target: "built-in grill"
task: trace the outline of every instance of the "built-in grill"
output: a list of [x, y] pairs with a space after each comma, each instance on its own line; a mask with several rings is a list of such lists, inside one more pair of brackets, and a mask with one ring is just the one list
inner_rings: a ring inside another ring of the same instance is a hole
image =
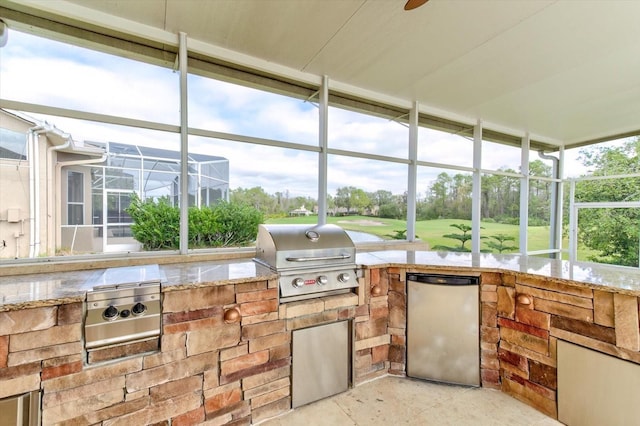
[[255, 261], [268, 267], [280, 275], [279, 282], [280, 302], [299, 300], [352, 291], [358, 286], [356, 274], [355, 257], [355, 245], [346, 232], [338, 226], [327, 224], [325, 225], [260, 225], [256, 245], [256, 254]]
[[93, 276], [90, 281], [91, 289], [87, 291], [84, 333], [88, 362], [95, 362], [132, 354], [136, 352], [144, 352], [158, 348], [161, 324], [161, 275], [158, 265], [143, 265], [130, 267], [110, 268]]

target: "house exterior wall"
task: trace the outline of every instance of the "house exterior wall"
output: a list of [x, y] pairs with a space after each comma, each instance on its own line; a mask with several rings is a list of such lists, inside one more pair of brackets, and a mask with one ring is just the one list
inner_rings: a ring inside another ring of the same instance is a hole
[[[25, 160], [19, 159], [0, 158], [0, 258], [15, 258], [28, 256], [29, 252], [30, 226], [30, 192], [29, 177], [30, 159]], [[25, 142], [31, 124], [0, 110], [0, 128], [5, 129], [25, 135]]]

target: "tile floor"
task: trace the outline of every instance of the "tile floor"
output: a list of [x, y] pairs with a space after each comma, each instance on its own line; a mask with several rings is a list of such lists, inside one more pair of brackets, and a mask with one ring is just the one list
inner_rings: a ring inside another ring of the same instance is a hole
[[345, 392], [298, 408], [275, 418], [263, 422], [260, 426], [333, 426], [418, 425], [422, 426], [435, 425], [472, 425], [549, 426], [562, 424], [519, 401], [497, 390], [456, 386], [394, 376], [385, 376], [360, 385]]

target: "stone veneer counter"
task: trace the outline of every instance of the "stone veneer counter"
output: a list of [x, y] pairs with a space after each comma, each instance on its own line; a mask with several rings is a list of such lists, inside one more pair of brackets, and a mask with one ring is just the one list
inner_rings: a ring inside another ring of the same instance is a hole
[[[582, 262], [572, 262], [527, 256], [396, 250], [361, 253], [357, 254], [356, 263], [364, 267], [400, 266], [411, 265], [425, 266], [454, 271], [459, 268], [516, 272], [582, 283], [592, 288], [640, 297], [640, 270], [636, 268], [613, 266]], [[0, 312], [34, 307], [49, 306], [84, 301], [86, 291], [90, 289], [91, 277], [103, 270], [83, 270], [48, 274], [36, 274], [0, 277]], [[163, 282], [163, 292], [193, 287], [229, 284], [271, 279], [275, 278], [275, 274], [267, 268], [261, 266], [248, 259], [239, 260], [191, 262], [160, 265], [160, 269], [166, 278]]]
[[[93, 278], [104, 271], [103, 269], [46, 274], [33, 274], [4, 277], [0, 277], [0, 312], [37, 307], [50, 306], [84, 301], [86, 292], [91, 289], [91, 283]], [[162, 291], [165, 292], [188, 288], [216, 285], [222, 285], [272, 279], [277, 277], [272, 271], [250, 260], [231, 260], [221, 261], [192, 262], [160, 265], [160, 271], [163, 276]]]
[[607, 291], [635, 296], [640, 296], [640, 269], [628, 267], [614, 266], [584, 262], [573, 262], [537, 257], [514, 255], [480, 254], [446, 252], [414, 251], [396, 250], [362, 253], [357, 255], [357, 263], [365, 267], [404, 266], [408, 265], [425, 266], [436, 268], [441, 271], [449, 270], [453, 272], [461, 268], [467, 269], [490, 270], [501, 272], [514, 272], [584, 284], [593, 289]]

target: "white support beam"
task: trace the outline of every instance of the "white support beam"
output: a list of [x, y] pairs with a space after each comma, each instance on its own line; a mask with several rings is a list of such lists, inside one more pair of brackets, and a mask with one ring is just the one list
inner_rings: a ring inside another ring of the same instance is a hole
[[418, 115], [419, 106], [416, 101], [410, 112], [409, 129], [409, 154], [408, 177], [407, 218], [407, 231], [406, 236], [408, 241], [415, 242], [416, 232], [416, 209], [417, 175], [417, 153], [418, 131]]
[[529, 199], [529, 163], [530, 139], [528, 131], [522, 139], [521, 150], [521, 170], [520, 203], [519, 232], [519, 240], [520, 254], [525, 255], [527, 254], [528, 244], [528, 225], [529, 207], [528, 203]]
[[474, 168], [472, 180], [472, 249], [472, 253], [480, 253], [480, 236], [481, 208], [481, 171], [482, 149], [482, 121], [478, 120], [473, 132], [473, 168]]
[[323, 225], [327, 223], [327, 206], [328, 202], [327, 198], [328, 194], [327, 187], [328, 150], [328, 102], [329, 96], [328, 92], [329, 80], [328, 76], [323, 76], [322, 83], [319, 93], [319, 142], [320, 150], [318, 158], [318, 224]]
[[188, 187], [188, 114], [187, 107], [188, 103], [187, 84], [187, 78], [188, 74], [187, 65], [187, 34], [183, 32], [179, 32], [179, 56], [180, 86], [180, 133], [181, 147], [180, 151], [181, 155], [180, 180], [180, 229], [179, 250], [180, 254], [188, 254], [188, 210], [189, 206]]

